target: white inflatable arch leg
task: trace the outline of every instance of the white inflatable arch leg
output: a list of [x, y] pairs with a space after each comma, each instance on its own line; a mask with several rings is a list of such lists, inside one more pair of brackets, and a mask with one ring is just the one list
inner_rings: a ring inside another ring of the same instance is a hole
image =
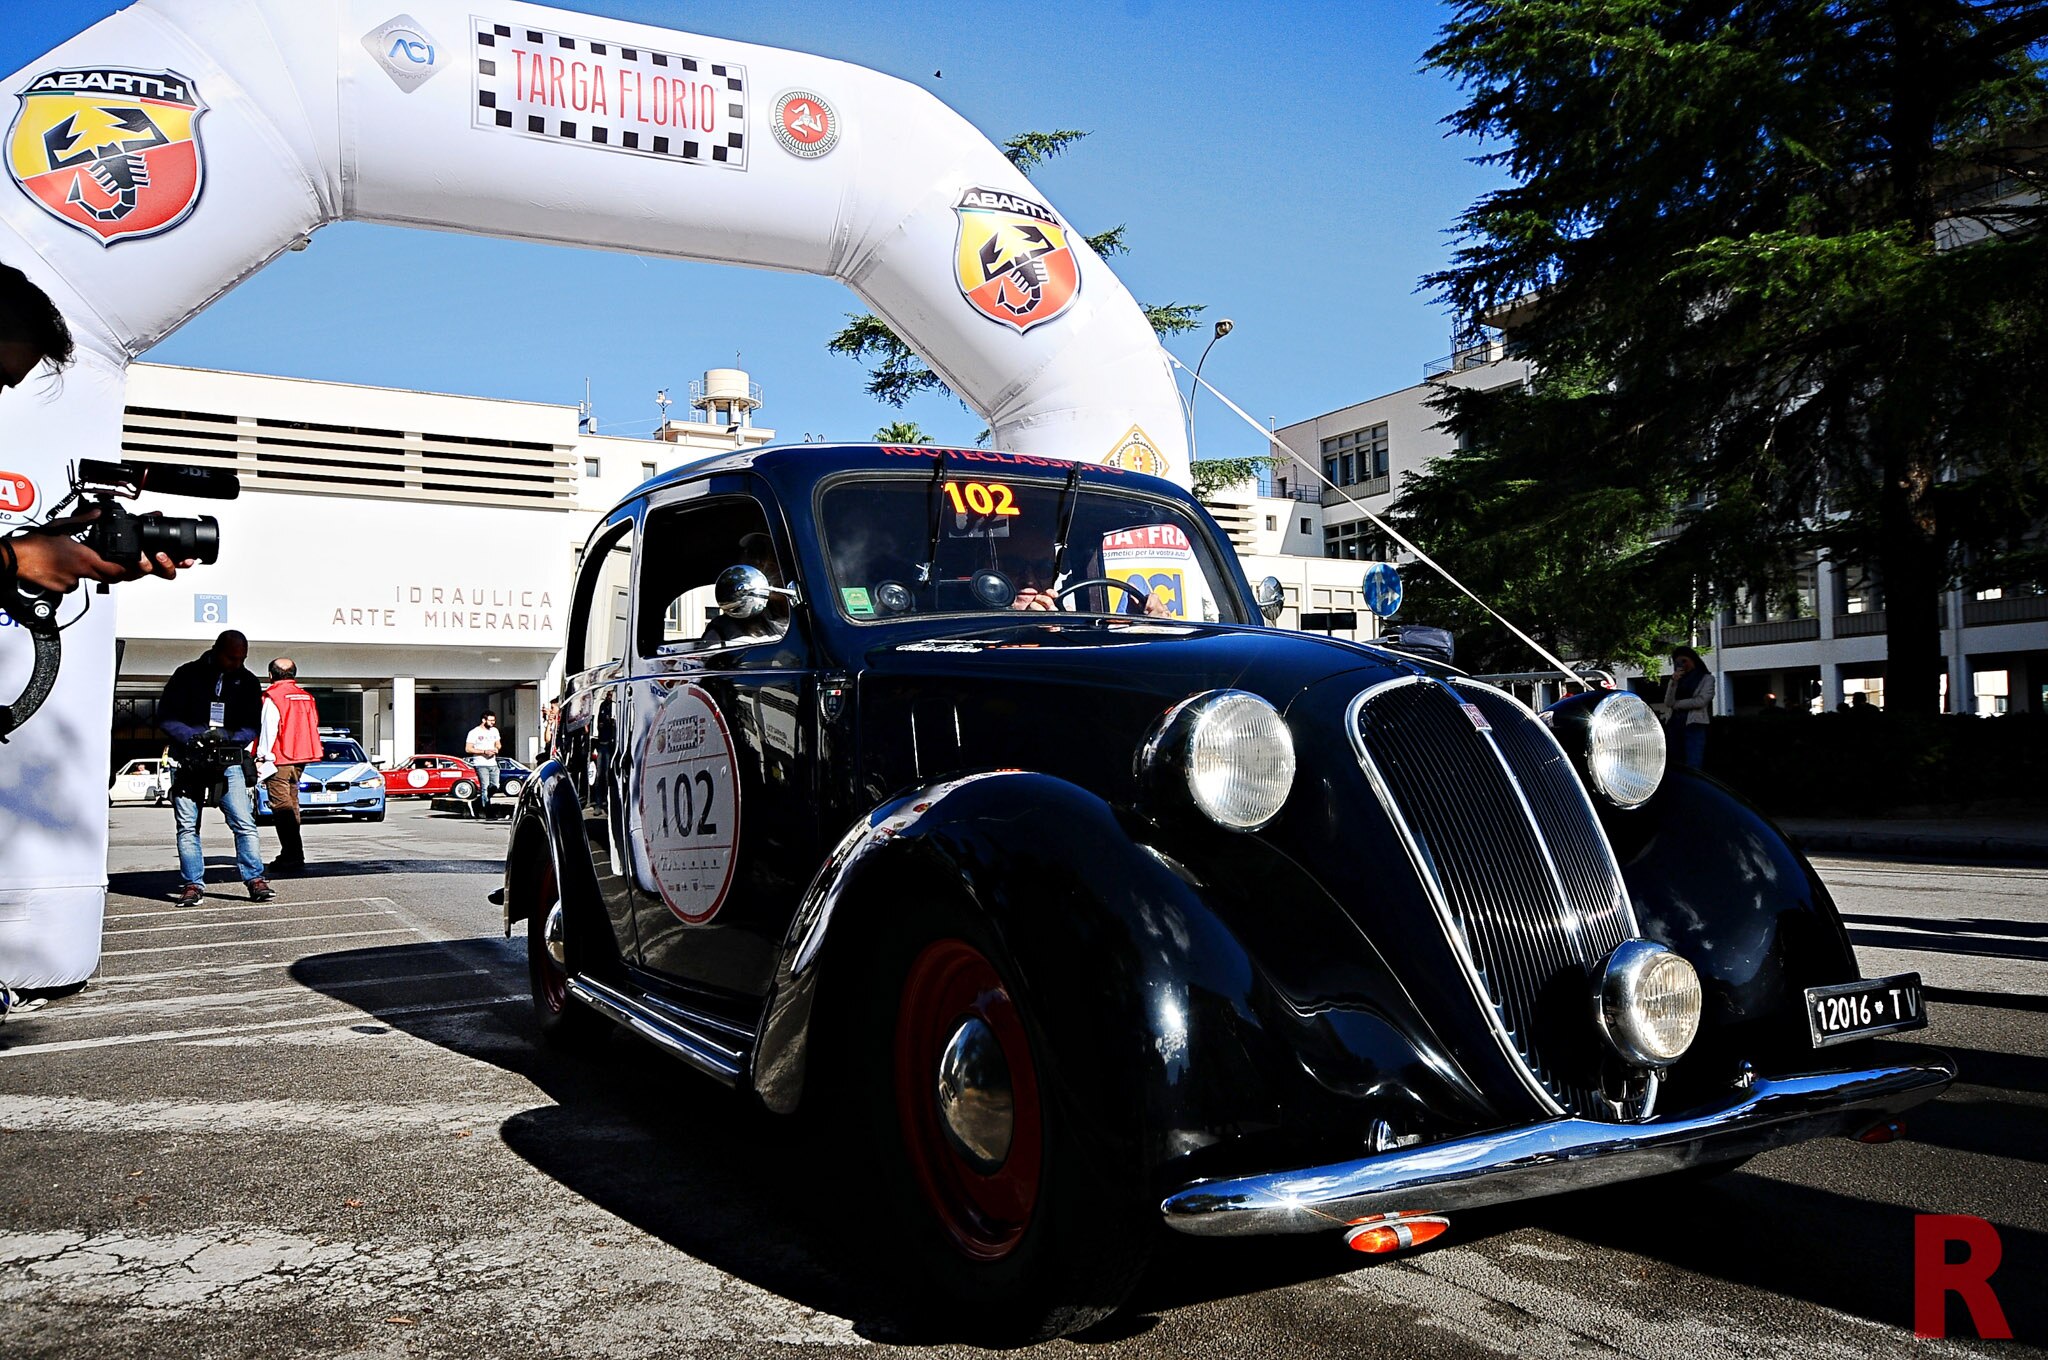
[[[369, 220], [827, 275], [844, 281], [989, 422], [998, 448], [1122, 464], [1186, 480], [1184, 433], [1174, 383], [1145, 317], [1113, 273], [989, 141], [924, 90], [873, 71], [815, 56], [524, 4], [462, 0], [141, 0], [12, 75], [3, 90], [15, 103], [0, 201], [0, 261], [25, 270], [59, 302], [80, 342], [81, 361], [54, 392], [27, 386], [0, 397], [0, 472], [16, 472], [46, 502], [62, 494], [69, 459], [118, 456], [124, 365], [304, 235], [336, 219]], [[104, 876], [114, 596], [67, 634], [60, 693], [0, 751], [0, 983], [46, 987], [82, 980], [97, 966]], [[29, 648], [19, 629], [0, 629], [0, 694], [12, 695], [27, 672]], [[120, 157], [75, 159], [119, 140]]]

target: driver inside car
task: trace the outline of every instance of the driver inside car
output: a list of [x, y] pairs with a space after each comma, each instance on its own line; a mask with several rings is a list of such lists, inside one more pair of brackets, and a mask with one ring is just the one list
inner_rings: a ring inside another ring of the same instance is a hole
[[[1070, 603], [1063, 605], [1056, 589], [1055, 545], [1049, 535], [1034, 529], [1013, 530], [1015, 547], [1005, 553], [1005, 565], [1011, 569], [1019, 591], [1009, 606], [1012, 610], [1053, 611], [1081, 608], [1078, 592], [1067, 596]], [[1173, 613], [1165, 600], [1155, 594], [1145, 594], [1141, 611], [1138, 598], [1133, 592], [1098, 585], [1090, 589], [1116, 597], [1108, 606], [1109, 612], [1168, 617]], [[1069, 570], [1069, 584], [1099, 576], [1099, 573]], [[1076, 555], [1074, 545], [1069, 543], [1068, 560], [1071, 566]]]

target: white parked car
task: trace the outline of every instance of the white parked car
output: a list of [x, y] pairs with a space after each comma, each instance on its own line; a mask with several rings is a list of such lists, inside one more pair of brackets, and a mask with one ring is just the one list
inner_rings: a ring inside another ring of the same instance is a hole
[[168, 802], [176, 762], [161, 758], [130, 759], [113, 777], [109, 789], [110, 802], [115, 804], [142, 802], [153, 806]]

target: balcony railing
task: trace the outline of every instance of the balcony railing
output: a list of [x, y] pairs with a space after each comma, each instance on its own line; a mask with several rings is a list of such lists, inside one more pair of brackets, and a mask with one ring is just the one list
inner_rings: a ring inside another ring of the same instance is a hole
[[1448, 356], [1429, 361], [1424, 366], [1425, 380], [1447, 373], [1464, 371], [1500, 361], [1506, 357], [1506, 346], [1501, 340], [1493, 339], [1463, 348]]
[[1965, 626], [1978, 626], [2048, 619], [2048, 595], [2009, 595], [1997, 599], [1964, 601], [1963, 612]]
[[1818, 640], [1819, 636], [1819, 618], [1802, 618], [1786, 620], [1724, 625], [1721, 631], [1721, 645], [1729, 647]]
[[1353, 499], [1363, 499], [1387, 494], [1391, 486], [1390, 473], [1336, 489], [1326, 488], [1319, 493], [1320, 502], [1326, 506], [1340, 506], [1348, 503], [1346, 492]]

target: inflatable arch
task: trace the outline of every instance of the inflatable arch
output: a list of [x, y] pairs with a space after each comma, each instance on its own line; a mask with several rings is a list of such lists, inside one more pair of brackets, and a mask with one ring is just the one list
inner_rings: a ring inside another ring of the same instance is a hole
[[[927, 92], [864, 68], [800, 53], [499, 0], [141, 0], [12, 75], [0, 90], [13, 101], [0, 194], [0, 261], [24, 270], [58, 302], [78, 338], [79, 361], [52, 393], [36, 381], [0, 396], [1, 521], [35, 516], [63, 493], [70, 459], [119, 457], [125, 364], [315, 228], [340, 219], [366, 220], [821, 274], [840, 279], [898, 331], [990, 423], [997, 446], [1187, 475], [1177, 389], [1145, 317], [1114, 275], [991, 143]], [[97, 965], [105, 886], [105, 797], [116, 592], [67, 633], [59, 692], [0, 752], [0, 983], [55, 987], [85, 979]], [[0, 627], [0, 694], [12, 698], [28, 674], [30, 649], [20, 628]]]

